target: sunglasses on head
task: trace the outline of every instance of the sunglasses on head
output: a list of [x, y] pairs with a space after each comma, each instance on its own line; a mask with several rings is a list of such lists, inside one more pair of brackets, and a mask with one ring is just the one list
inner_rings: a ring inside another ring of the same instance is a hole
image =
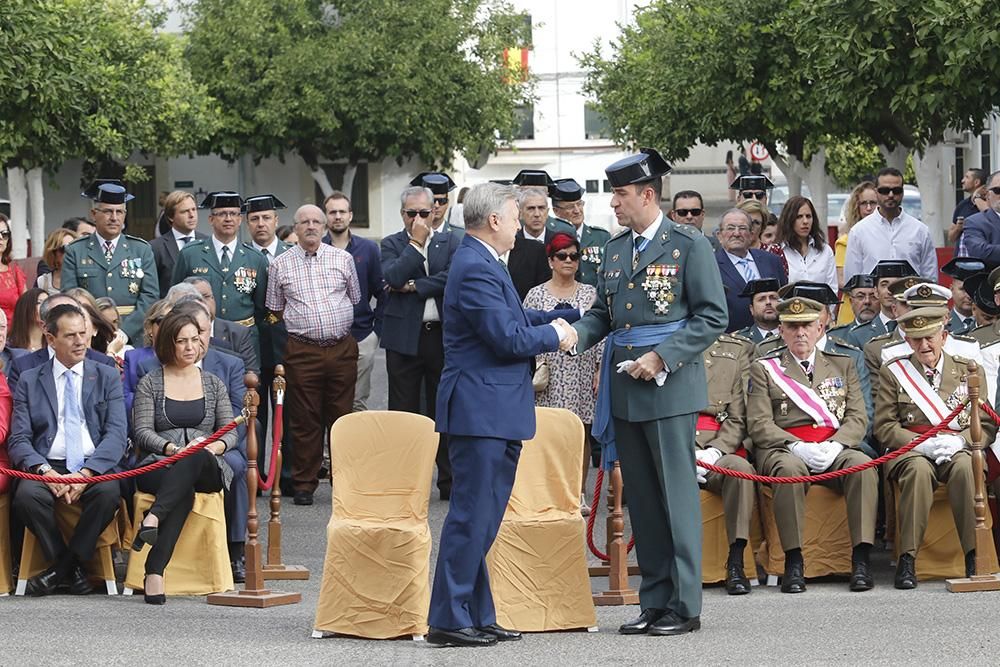
[[700, 216], [703, 212], [703, 208], [692, 208], [688, 209], [675, 209], [675, 212], [678, 217], [695, 217]]
[[405, 215], [409, 218], [415, 218], [418, 214], [421, 218], [426, 219], [431, 215], [432, 211], [428, 209], [415, 210], [413, 209], [408, 209], [404, 211]]
[[877, 192], [882, 195], [901, 195], [905, 192], [903, 187], [886, 187], [884, 186], [877, 188]]
[[449, 203], [449, 199], [446, 197], [437, 197], [433, 199], [433, 203], [436, 205], [446, 205]]
[[559, 251], [553, 254], [553, 257], [561, 261], [576, 261], [580, 258], [580, 253], [574, 252]]
[[753, 198], [758, 200], [762, 200], [766, 197], [766, 193], [762, 191], [744, 191], [741, 193], [744, 198]]
[[996, 195], [1000, 196], [1000, 186], [996, 186], [998, 187], [993, 187], [987, 188], [988, 191], [995, 195]]

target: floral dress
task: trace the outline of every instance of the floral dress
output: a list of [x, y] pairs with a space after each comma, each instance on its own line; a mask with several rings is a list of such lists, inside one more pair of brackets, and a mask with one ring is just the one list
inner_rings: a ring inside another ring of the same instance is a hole
[[[547, 363], [550, 373], [550, 380], [546, 389], [535, 394], [536, 406], [562, 408], [572, 411], [586, 424], [592, 424], [596, 399], [593, 389], [593, 381], [599, 365], [604, 345], [603, 341], [579, 355], [573, 356], [560, 352], [543, 353], [536, 358], [537, 364]], [[549, 311], [561, 303], [568, 303], [574, 307], [588, 309], [596, 298], [596, 290], [593, 286], [578, 282], [575, 294], [568, 298], [558, 298], [549, 291], [547, 282], [537, 286], [529, 291], [524, 300], [525, 308]]]
[[25, 290], [26, 276], [17, 264], [12, 263], [8, 266], [6, 271], [0, 271], [0, 306], [6, 315], [8, 324], [8, 331], [12, 327], [14, 311], [14, 307], [18, 299]]

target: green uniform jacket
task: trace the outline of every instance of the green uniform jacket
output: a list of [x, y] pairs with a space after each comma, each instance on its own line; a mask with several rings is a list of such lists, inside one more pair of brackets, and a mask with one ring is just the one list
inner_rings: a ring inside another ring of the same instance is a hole
[[66, 291], [76, 286], [85, 289], [96, 298], [111, 297], [119, 307], [135, 307], [132, 312], [120, 318], [120, 327], [137, 347], [142, 345], [143, 323], [146, 309], [159, 298], [159, 285], [153, 252], [149, 244], [143, 239], [124, 234], [119, 236], [110, 265], [106, 261], [99, 235], [94, 234], [74, 240], [66, 249], [62, 266], [61, 290]]
[[[804, 370], [787, 349], [776, 350], [769, 358], [778, 358], [785, 374], [802, 385], [811, 387], [826, 402], [828, 409], [840, 419], [840, 428], [828, 439], [856, 449], [864, 438], [868, 424], [862, 392], [854, 361], [849, 356], [816, 350], [812, 383], [808, 379]], [[784, 429], [815, 424], [814, 419], [795, 404], [773, 380], [758, 359], [751, 364], [750, 387], [747, 404], [747, 417], [749, 433], [756, 450], [786, 447], [800, 439]]]
[[[268, 314], [257, 326], [260, 335], [261, 353], [261, 367], [267, 369], [283, 363], [284, 353], [287, 342], [287, 331], [283, 321]], [[293, 246], [279, 240], [274, 254], [276, 258]]]
[[976, 327], [974, 318], [970, 315], [967, 319], [971, 320], [971, 326], [966, 324], [965, 320], [966, 318], [961, 317], [957, 311], [952, 307], [950, 314], [950, 319], [947, 327], [949, 332], [955, 334], [967, 334]]
[[599, 269], [603, 259], [604, 248], [610, 239], [610, 233], [603, 229], [589, 226], [584, 224], [580, 238], [581, 254], [579, 268], [575, 278], [579, 281], [596, 287], [598, 283], [598, 277]]
[[872, 338], [889, 333], [878, 314], [870, 322], [851, 326], [848, 333], [844, 338], [846, 342], [859, 348], [863, 349]]
[[574, 225], [568, 221], [549, 215], [546, 221], [546, 229], [556, 233], [565, 233], [575, 238], [576, 236], [576, 229]]
[[[616, 419], [639, 422], [699, 412], [707, 406], [707, 388], [701, 354], [725, 331], [728, 319], [722, 283], [710, 244], [701, 234], [663, 217], [656, 235], [641, 254], [636, 269], [632, 268], [633, 244], [630, 232], [626, 231], [608, 241], [599, 275], [596, 301], [590, 310], [574, 325], [579, 333], [578, 349], [585, 350], [601, 341], [612, 331], [687, 319], [687, 325], [656, 346], [618, 347], [611, 352], [611, 411]], [[613, 372], [619, 362], [635, 359], [654, 349], [670, 372], [662, 388], [653, 381], [635, 380], [627, 374]], [[667, 306], [657, 309], [649, 292], [653, 282], [661, 283], [662, 291], [671, 295], [660, 300]], [[660, 277], [646, 275], [660, 270]]]
[[216, 316], [231, 321], [239, 321], [253, 317], [258, 325], [265, 320], [265, 300], [267, 284], [267, 262], [263, 255], [247, 243], [238, 243], [228, 271], [223, 272], [216, 253], [212, 238], [191, 242], [178, 254], [173, 273], [173, 284], [179, 283], [191, 275], [206, 279], [211, 285], [216, 302]]
[[746, 386], [745, 379], [749, 373], [750, 355], [743, 341], [728, 334], [723, 334], [702, 354], [707, 381], [708, 406], [703, 412], [714, 417], [721, 422], [719, 431], [695, 430], [696, 442], [699, 449], [714, 447], [726, 454], [734, 454], [743, 443], [747, 434], [745, 414]]

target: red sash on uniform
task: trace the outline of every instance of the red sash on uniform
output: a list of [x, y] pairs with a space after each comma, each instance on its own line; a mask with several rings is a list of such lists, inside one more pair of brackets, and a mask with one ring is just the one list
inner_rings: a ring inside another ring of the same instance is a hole
[[[714, 415], [703, 413], [699, 413], [696, 425], [696, 429], [700, 431], [707, 431], [718, 432], [721, 428], [721, 424]], [[741, 444], [733, 454], [746, 459], [748, 455], [744, 446]]]
[[822, 427], [814, 425], [801, 425], [803, 426], [790, 427], [783, 429], [794, 436], [799, 440], [805, 442], [821, 442], [829, 440], [838, 430], [830, 427]]

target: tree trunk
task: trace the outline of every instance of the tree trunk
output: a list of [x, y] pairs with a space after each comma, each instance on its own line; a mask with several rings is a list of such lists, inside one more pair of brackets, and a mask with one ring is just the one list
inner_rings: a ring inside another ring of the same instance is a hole
[[879, 149], [882, 154], [887, 166], [897, 168], [901, 173], [905, 173], [906, 165], [906, 161], [909, 154], [909, 149], [898, 143], [892, 150], [883, 145], [879, 145]]
[[24, 169], [17, 167], [8, 167], [7, 172], [8, 191], [11, 204], [11, 212], [10, 227], [12, 247], [12, 258], [21, 260], [27, 256], [27, 244], [28, 230], [26, 221], [27, 207], [27, 189]]
[[44, 206], [43, 173], [41, 168], [37, 167], [28, 171], [26, 175], [28, 193], [30, 202], [29, 213], [29, 230], [31, 242], [31, 251], [33, 256], [41, 256], [45, 241], [45, 221]]
[[310, 172], [314, 180], [320, 188], [324, 198], [330, 195], [334, 190], [325, 171], [321, 168], [317, 167]]
[[342, 181], [341, 191], [345, 193], [350, 197], [353, 189], [354, 181], [357, 173], [358, 163], [349, 163], [345, 168], [344, 175]]
[[821, 227], [826, 230], [828, 218], [832, 215], [838, 215], [839, 211], [828, 211], [828, 194], [833, 184], [826, 171], [826, 154], [824, 145], [820, 147], [811, 157], [809, 166], [805, 168], [805, 178], [810, 190], [810, 198], [816, 210]]
[[789, 196], [798, 196], [801, 192], [802, 178], [800, 174], [790, 165], [790, 161], [779, 155], [771, 152], [771, 159], [773, 164], [782, 172], [786, 179], [789, 192]]
[[943, 169], [943, 162], [944, 146], [940, 144], [934, 144], [914, 153], [913, 161], [921, 196], [921, 219], [930, 229], [933, 241], [937, 245], [946, 244], [944, 235], [945, 229], [945, 220], [942, 214], [943, 198], [941, 175], [946, 173]]

